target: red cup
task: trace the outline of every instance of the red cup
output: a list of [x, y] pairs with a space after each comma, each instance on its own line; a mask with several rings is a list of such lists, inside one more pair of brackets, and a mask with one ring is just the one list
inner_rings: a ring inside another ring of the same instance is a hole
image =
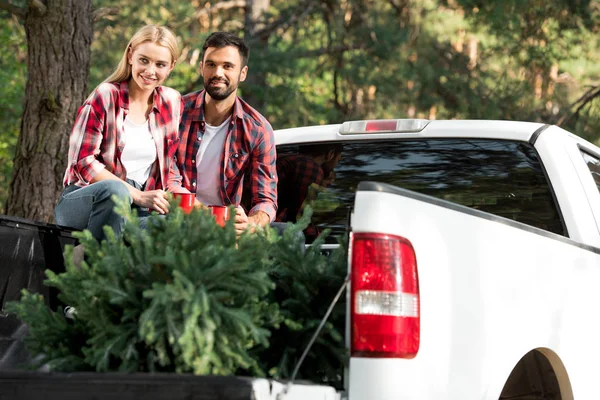
[[182, 210], [186, 214], [188, 214], [193, 210], [195, 201], [195, 194], [189, 193], [174, 193], [173, 196], [177, 201], [177, 203]]
[[217, 224], [221, 226], [222, 227], [224, 227], [226, 222], [229, 218], [229, 208], [226, 206], [210, 205], [209, 207], [211, 211], [211, 213], [215, 216]]

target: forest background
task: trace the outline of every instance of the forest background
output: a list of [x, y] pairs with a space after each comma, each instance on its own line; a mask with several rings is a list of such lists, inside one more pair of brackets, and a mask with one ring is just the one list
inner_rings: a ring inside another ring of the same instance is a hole
[[249, 78], [238, 93], [268, 118], [275, 129], [371, 118], [492, 119], [535, 121], [557, 124], [597, 144], [600, 140], [600, 1], [586, 0], [284, 0], [246, 0], [200, 1], [150, 0], [133, 2], [122, 0], [0, 0], [0, 213], [51, 222], [55, 201], [61, 190], [70, 132], [76, 111], [88, 94], [114, 69], [131, 35], [141, 26], [152, 23], [168, 25], [178, 36], [182, 53], [173, 72], [165, 84], [185, 93], [203, 88], [199, 68], [201, 45], [210, 32], [226, 29], [246, 38], [251, 48]]

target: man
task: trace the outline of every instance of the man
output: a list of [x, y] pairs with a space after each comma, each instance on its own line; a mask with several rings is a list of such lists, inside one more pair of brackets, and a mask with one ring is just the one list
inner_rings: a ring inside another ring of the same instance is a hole
[[277, 169], [279, 178], [278, 187], [278, 210], [276, 220], [280, 222], [295, 222], [302, 214], [304, 206], [315, 200], [318, 193], [328, 186], [335, 178], [335, 169], [341, 157], [342, 144], [320, 144], [318, 145], [308, 145], [300, 146], [298, 154], [287, 154], [279, 156], [277, 160]]
[[[272, 128], [264, 117], [237, 96], [237, 86], [247, 78], [249, 49], [241, 38], [226, 32], [214, 32], [206, 39], [202, 51], [201, 73], [204, 81], [204, 89], [184, 96], [184, 110], [179, 130], [180, 142], [176, 155], [177, 167], [180, 174], [175, 185], [168, 188], [173, 192], [189, 191], [196, 194], [197, 202], [206, 205], [236, 205], [235, 225], [236, 231], [239, 235], [247, 229], [254, 230], [256, 226], [264, 227], [275, 219], [277, 202], [276, 150]], [[244, 180], [251, 186], [251, 199], [248, 216], [240, 205]]]

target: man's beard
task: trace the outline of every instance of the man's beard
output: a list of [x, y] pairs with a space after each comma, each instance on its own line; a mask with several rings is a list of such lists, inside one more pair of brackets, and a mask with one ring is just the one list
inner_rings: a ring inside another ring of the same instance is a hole
[[[207, 93], [215, 100], [219, 101], [224, 100], [230, 96], [233, 92], [237, 90], [237, 86], [230, 85], [229, 80], [223, 79], [214, 78], [205, 83], [204, 81], [204, 86]], [[210, 86], [210, 83], [214, 81], [220, 81], [225, 83], [225, 87], [216, 87]]]

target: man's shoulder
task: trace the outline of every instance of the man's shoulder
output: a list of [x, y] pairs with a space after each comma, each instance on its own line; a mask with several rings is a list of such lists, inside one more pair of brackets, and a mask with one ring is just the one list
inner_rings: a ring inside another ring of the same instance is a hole
[[291, 161], [300, 165], [313, 167], [314, 168], [318, 168], [320, 169], [321, 167], [313, 158], [307, 155], [303, 154], [290, 154], [288, 155], [290, 160]]
[[282, 169], [288, 169], [305, 170], [310, 169], [315, 170], [321, 170], [321, 166], [315, 161], [314, 161], [312, 157], [300, 154], [291, 153], [285, 154], [285, 153], [277, 156], [277, 165], [282, 167]]
[[323, 171], [321, 166], [309, 156], [298, 154], [282, 154], [277, 156], [277, 170], [280, 181], [288, 180], [293, 185], [316, 183], [319, 185], [323, 178]]
[[185, 109], [187, 109], [195, 107], [198, 97], [199, 96], [201, 95], [202, 91], [203, 90], [198, 90], [200, 91], [191, 92], [182, 96], [183, 101]]
[[254, 126], [267, 128], [267, 129], [272, 131], [271, 125], [267, 119], [259, 112], [251, 106], [240, 97], [238, 97], [238, 101], [240, 102], [243, 112], [244, 119], [253, 124]]

